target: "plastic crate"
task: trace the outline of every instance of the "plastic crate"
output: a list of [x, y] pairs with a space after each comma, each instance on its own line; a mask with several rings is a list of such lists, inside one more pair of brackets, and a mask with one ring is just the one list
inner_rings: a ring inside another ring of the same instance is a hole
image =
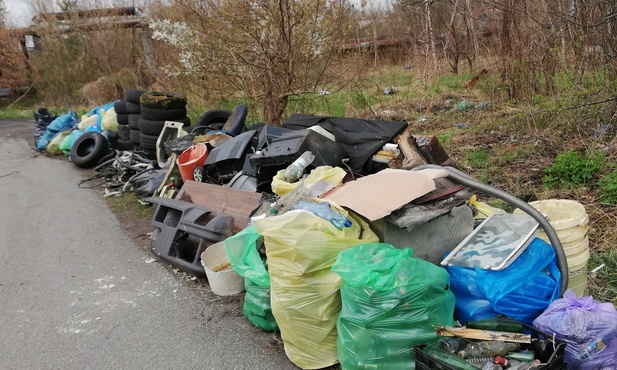
[[[431, 356], [424, 352], [425, 345], [422, 345], [414, 347], [415, 357], [415, 363], [416, 369], [423, 370], [458, 370], [457, 368]], [[564, 363], [564, 358], [566, 343], [559, 340], [555, 340], [555, 347], [547, 362], [543, 365], [535, 369], [554, 370], [561, 370], [565, 368]], [[543, 338], [549, 338], [551, 337], [534, 329], [531, 330], [535, 333], [531, 336]]]

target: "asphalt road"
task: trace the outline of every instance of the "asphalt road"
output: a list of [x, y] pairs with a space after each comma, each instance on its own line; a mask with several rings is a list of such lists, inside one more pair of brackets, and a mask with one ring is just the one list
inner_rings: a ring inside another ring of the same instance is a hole
[[183, 280], [169, 271], [159, 262], [152, 262], [152, 254], [136, 245], [123, 231], [118, 221], [98, 192], [76, 187], [82, 177], [80, 170], [69, 162], [38, 155], [32, 148], [33, 122], [0, 120], [0, 369], [252, 369], [297, 369], [288, 359], [273, 334], [263, 332], [251, 325], [243, 316], [240, 297], [222, 298]]

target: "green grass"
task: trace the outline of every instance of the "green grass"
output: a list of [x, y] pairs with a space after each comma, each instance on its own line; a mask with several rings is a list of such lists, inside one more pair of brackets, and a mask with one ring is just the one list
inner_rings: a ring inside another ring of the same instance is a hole
[[490, 158], [490, 152], [486, 149], [481, 149], [477, 150], [471, 151], [467, 154], [467, 160], [473, 168], [484, 168], [488, 166]]
[[588, 264], [588, 271], [591, 271], [603, 264], [606, 265], [596, 273], [590, 274], [588, 288], [588, 293], [598, 300], [610, 302], [617, 306], [617, 252], [614, 248], [606, 251], [598, 252], [592, 252]]
[[153, 208], [149, 206], [144, 206], [139, 203], [135, 194], [131, 192], [132, 193], [125, 193], [121, 196], [115, 198], [114, 196], [106, 198], [106, 200], [111, 210], [115, 213], [133, 215], [140, 219], [145, 220], [151, 220], [153, 215]]

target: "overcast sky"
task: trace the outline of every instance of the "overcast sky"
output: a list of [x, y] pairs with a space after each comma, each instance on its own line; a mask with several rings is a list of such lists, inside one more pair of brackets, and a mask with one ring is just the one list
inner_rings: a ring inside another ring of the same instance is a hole
[[30, 21], [32, 17], [32, 11], [28, 2], [23, 0], [4, 0], [4, 3], [7, 10], [6, 20], [10, 26], [23, 27], [27, 25]]
[[[34, 15], [31, 8], [30, 0], [3, 0], [7, 9], [7, 18], [6, 20], [9, 26], [18, 27], [25, 27], [29, 25]], [[390, 3], [394, 0], [366, 0], [367, 7], [381, 6]], [[361, 0], [348, 0], [352, 3], [359, 6]]]

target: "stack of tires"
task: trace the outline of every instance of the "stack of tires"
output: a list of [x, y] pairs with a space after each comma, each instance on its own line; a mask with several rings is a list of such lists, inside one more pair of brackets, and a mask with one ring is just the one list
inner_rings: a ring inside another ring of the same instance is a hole
[[187, 112], [186, 107], [186, 98], [180, 95], [171, 93], [147, 92], [141, 95], [139, 101], [140, 103], [141, 115], [138, 122], [139, 132], [139, 144], [141, 148], [150, 157], [156, 157], [156, 152], [157, 140], [165, 125], [165, 121], [182, 122], [184, 128], [190, 126], [190, 119], [186, 116]]
[[117, 114], [118, 130], [118, 141], [116, 147], [117, 150], [139, 150], [140, 141], [139, 120], [141, 116], [140, 97], [146, 91], [138, 90], [125, 90], [125, 101], [118, 101], [114, 103], [114, 109]]

